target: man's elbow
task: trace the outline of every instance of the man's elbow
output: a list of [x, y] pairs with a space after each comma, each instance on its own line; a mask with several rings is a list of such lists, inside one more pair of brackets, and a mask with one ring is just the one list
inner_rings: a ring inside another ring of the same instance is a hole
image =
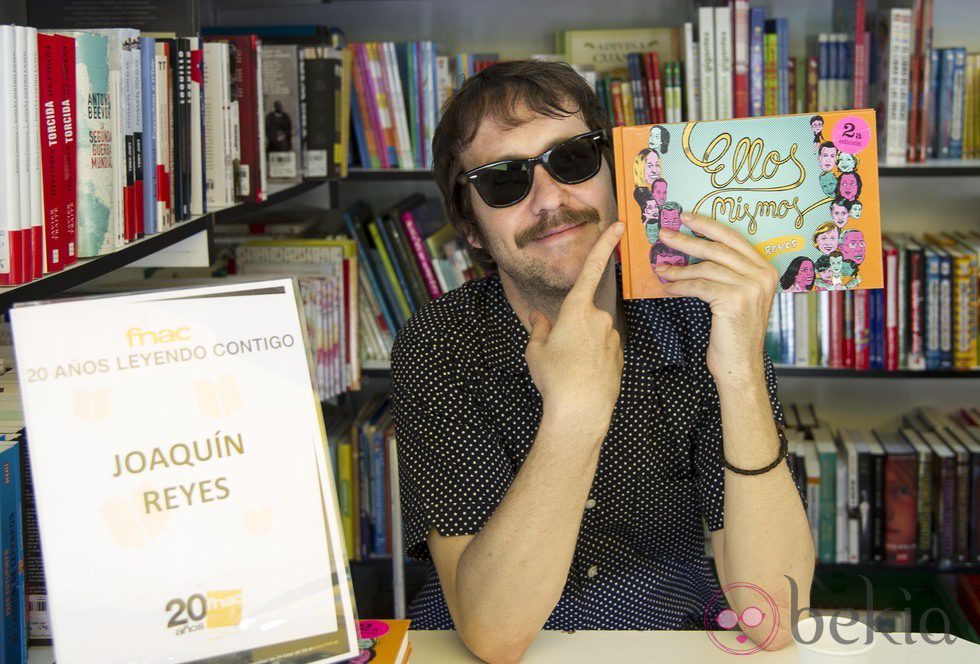
[[525, 653], [535, 638], [537, 634], [505, 634], [498, 630], [485, 629], [471, 630], [460, 628], [459, 633], [466, 646], [471, 652], [482, 660], [491, 664], [516, 664], [522, 661]]

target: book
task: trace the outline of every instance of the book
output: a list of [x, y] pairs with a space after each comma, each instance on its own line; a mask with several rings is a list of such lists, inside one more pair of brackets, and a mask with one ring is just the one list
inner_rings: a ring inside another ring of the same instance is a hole
[[300, 64], [297, 46], [292, 44], [264, 44], [261, 52], [262, 64], [262, 90], [265, 113], [264, 119], [266, 140], [264, 150], [267, 166], [269, 182], [296, 183], [302, 180], [302, 162], [300, 116], [299, 70]]
[[897, 432], [881, 432], [875, 431], [885, 453], [884, 484], [884, 560], [890, 564], [909, 565], [916, 561], [918, 520], [917, 517], [917, 491], [919, 484], [916, 450]]
[[21, 506], [22, 476], [18, 442], [9, 442], [0, 442], [0, 517], [2, 521], [2, 533], [0, 537], [0, 551], [2, 555], [2, 575], [3, 607], [2, 632], [3, 642], [0, 646], [0, 652], [4, 652], [4, 662], [27, 662], [27, 621], [22, 510]]
[[358, 632], [360, 653], [356, 661], [373, 662], [379, 664], [407, 664], [411, 651], [408, 635], [411, 620], [359, 620], [358, 625]]
[[[711, 216], [741, 233], [780, 271], [780, 292], [809, 292], [820, 290], [878, 289], [884, 285], [877, 180], [877, 149], [874, 136], [874, 113], [868, 109], [811, 115], [616, 128], [613, 132], [619, 217], [627, 226], [620, 241], [624, 297], [664, 297], [664, 286], [651, 267], [659, 262], [687, 265], [688, 259], [657, 240], [662, 225], [687, 233], [691, 232], [679, 222], [681, 211]], [[655, 162], [647, 177], [636, 178], [634, 165]], [[747, 161], [748, 150], [758, 151], [758, 159]]]
[[590, 67], [598, 73], [625, 71], [627, 67], [626, 57], [628, 53], [639, 52], [656, 51], [661, 61], [671, 61], [679, 59], [680, 37], [676, 28], [627, 28], [603, 30], [564, 30], [556, 33], [555, 52], [562, 54], [568, 63], [584, 67]]

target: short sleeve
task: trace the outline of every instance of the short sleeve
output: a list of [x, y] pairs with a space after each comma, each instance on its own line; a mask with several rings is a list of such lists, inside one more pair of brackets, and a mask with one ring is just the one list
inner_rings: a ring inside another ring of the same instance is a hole
[[[701, 510], [710, 532], [724, 528], [724, 468], [721, 463], [720, 453], [723, 445], [723, 432], [719, 396], [713, 380], [709, 380], [710, 387], [709, 394], [695, 444], [694, 458], [695, 474], [698, 494], [701, 502]], [[785, 418], [777, 394], [777, 381], [774, 367], [768, 355], [764, 354], [764, 362], [767, 390], [774, 419], [780, 436], [784, 435], [782, 429], [785, 425]], [[805, 510], [806, 504], [805, 478], [803, 483], [796, 475], [794, 466], [787, 455], [786, 464], [795, 483]]]
[[470, 381], [464, 380], [447, 342], [439, 331], [425, 329], [410, 322], [401, 331], [392, 350], [393, 412], [398, 453], [399, 477], [406, 555], [414, 560], [432, 560], [425, 537], [433, 526], [443, 536], [471, 535], [479, 532], [504, 496], [514, 477], [515, 471], [509, 458], [467, 388]]

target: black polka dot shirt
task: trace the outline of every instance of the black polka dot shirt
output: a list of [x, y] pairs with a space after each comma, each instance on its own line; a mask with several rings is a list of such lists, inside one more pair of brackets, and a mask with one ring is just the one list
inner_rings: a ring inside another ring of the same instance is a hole
[[[560, 599], [543, 628], [548, 629], [682, 629], [703, 626], [704, 605], [718, 589], [711, 562], [705, 555], [704, 523], [712, 531], [724, 527], [724, 476], [719, 457], [722, 435], [719, 397], [705, 361], [710, 325], [709, 306], [694, 298], [624, 300], [627, 331], [621, 388], [587, 501], [572, 564]], [[530, 337], [506, 299], [499, 276], [473, 280], [421, 308], [400, 330], [392, 354], [394, 416], [407, 556], [430, 563], [427, 581], [408, 609], [413, 629], [455, 629], [425, 539], [431, 527], [444, 536], [477, 534], [492, 515], [531, 449], [542, 415], [542, 399], [532, 380], [523, 353]], [[766, 375], [774, 416], [783, 423], [772, 365], [766, 358]]]

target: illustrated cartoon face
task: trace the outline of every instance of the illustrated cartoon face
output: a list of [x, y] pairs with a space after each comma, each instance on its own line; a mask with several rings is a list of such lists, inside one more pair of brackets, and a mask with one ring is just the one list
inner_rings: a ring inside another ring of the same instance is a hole
[[811, 126], [815, 135], [821, 133], [823, 128], [823, 124], [824, 124], [822, 120], [814, 120], [811, 124]]
[[827, 171], [822, 173], [819, 177], [819, 182], [821, 189], [826, 196], [833, 196], [837, 187], [837, 177], [831, 172]]
[[676, 209], [666, 209], [661, 211], [660, 220], [660, 224], [661, 228], [666, 228], [671, 230], [678, 231], [681, 225], [680, 216], [680, 210]]
[[809, 260], [804, 260], [800, 265], [799, 270], [796, 276], [796, 284], [804, 290], [806, 290], [813, 284], [815, 277], [815, 271], [813, 262]]
[[822, 171], [827, 172], [833, 171], [837, 164], [837, 155], [838, 151], [836, 147], [832, 146], [825, 146], [820, 151], [818, 158], [819, 165]]
[[852, 206], [850, 212], [850, 216], [856, 220], [860, 218], [863, 211], [863, 206], [859, 201], [855, 201]]
[[649, 138], [649, 146], [650, 148], [659, 152], [662, 150], [662, 142], [661, 129], [658, 127], [654, 127], [650, 129]]
[[856, 167], [856, 160], [853, 155], [845, 152], [840, 152], [837, 156], [837, 167], [843, 172], [853, 172]]
[[843, 268], [843, 256], [830, 256], [830, 270], [834, 276], [839, 278], [842, 274]]
[[839, 228], [834, 228], [823, 233], [817, 236], [816, 240], [816, 244], [821, 253], [828, 255], [838, 248], [839, 240]]
[[[672, 255], [656, 254], [654, 266], [666, 265], [679, 266], [683, 266], [687, 265], [687, 257], [683, 255], [677, 254]], [[668, 283], [658, 274], [658, 279], [664, 284]]]
[[858, 192], [857, 180], [853, 173], [845, 173], [841, 175], [839, 182], [839, 189], [841, 196], [848, 200], [852, 201], [856, 199]]
[[862, 231], [850, 231], [844, 235], [840, 248], [843, 257], [859, 265], [864, 261], [866, 250], [866, 242]]
[[846, 207], [840, 204], [832, 203], [830, 209], [832, 219], [839, 228], [844, 226], [848, 220], [849, 217], [849, 213]]
[[828, 283], [832, 280], [833, 276], [832, 268], [828, 266], [827, 268], [819, 272], [819, 276], [824, 282]]
[[644, 178], [647, 183], [651, 183], [657, 178], [661, 177], [661, 171], [660, 158], [658, 152], [650, 152], [645, 159], [644, 164]]
[[662, 206], [666, 202], [667, 192], [667, 183], [664, 181], [654, 183], [652, 188], [653, 198], [658, 206]]
[[659, 217], [659, 208], [655, 200], [651, 197], [647, 202], [642, 215], [644, 222], [657, 221]]

